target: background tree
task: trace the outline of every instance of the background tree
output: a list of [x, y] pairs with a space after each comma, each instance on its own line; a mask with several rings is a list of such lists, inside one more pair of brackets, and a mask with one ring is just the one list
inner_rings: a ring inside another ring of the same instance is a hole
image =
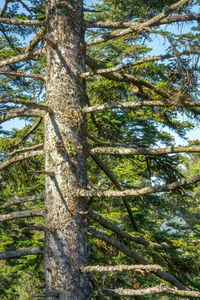
[[[181, 153], [198, 153], [200, 149], [198, 144], [174, 148], [174, 138], [169, 134], [169, 129], [184, 137], [199, 115], [198, 89], [199, 39], [198, 35], [200, 15], [193, 11], [198, 8], [198, 3], [185, 0], [175, 1], [103, 1], [90, 8], [83, 8], [82, 1], [12, 1], [6, 0], [0, 13], [1, 47], [1, 123], [19, 117], [27, 120], [23, 129], [8, 132], [2, 129], [1, 150], [1, 208], [3, 212], [0, 217], [2, 238], [0, 259], [9, 259], [1, 262], [2, 299], [27, 299], [25, 295], [37, 293], [33, 286], [45, 280], [44, 292], [36, 296], [52, 299], [89, 299], [93, 291], [93, 297], [106, 296], [119, 299], [128, 296], [152, 299], [161, 293], [176, 297], [200, 298], [199, 287], [199, 267], [197, 246], [199, 237], [198, 226], [190, 222], [197, 204], [192, 190], [200, 179], [200, 175], [195, 174], [187, 175], [183, 166], [187, 157]], [[161, 53], [153, 56], [151, 50], [152, 40], [158, 38], [166, 42]], [[194, 22], [182, 33], [175, 27], [190, 21]], [[31, 279], [30, 289], [24, 288], [24, 282]], [[87, 234], [89, 238], [90, 267], [88, 265], [88, 247]], [[173, 231], [165, 231], [170, 221]], [[6, 289], [12, 280], [12, 288]], [[16, 289], [19, 283], [23, 290]], [[86, 177], [86, 158], [88, 167]], [[165, 285], [159, 285], [164, 279]], [[187, 115], [187, 122], [182, 116]]]

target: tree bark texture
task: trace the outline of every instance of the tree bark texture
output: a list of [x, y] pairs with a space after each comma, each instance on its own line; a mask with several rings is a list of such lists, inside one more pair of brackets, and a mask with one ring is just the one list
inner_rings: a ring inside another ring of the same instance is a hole
[[[65, 1], [55, 0], [47, 0], [47, 75], [47, 105], [52, 109], [53, 113], [47, 113], [45, 117], [45, 165], [46, 171], [54, 175], [46, 175], [45, 184], [46, 191], [45, 210], [46, 241], [45, 252], [46, 292], [46, 299], [51, 300], [57, 299], [61, 300], [90, 299], [90, 290], [88, 276], [87, 274], [80, 272], [80, 267], [88, 265], [87, 222], [87, 199], [75, 196], [75, 191], [81, 187], [86, 187], [87, 183], [86, 170], [86, 121], [82, 111], [85, 101], [85, 88], [84, 81], [80, 76], [84, 71], [84, 67], [85, 63], [83, 5], [82, 0]], [[58, 296], [47, 296], [54, 294]]]

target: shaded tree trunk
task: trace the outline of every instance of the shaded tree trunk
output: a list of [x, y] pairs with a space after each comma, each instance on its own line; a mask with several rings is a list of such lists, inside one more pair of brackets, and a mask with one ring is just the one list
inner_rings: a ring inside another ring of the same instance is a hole
[[54, 112], [50, 114], [46, 114], [45, 119], [45, 167], [47, 172], [53, 172], [52, 176], [46, 175], [46, 181], [45, 185], [46, 191], [45, 217], [46, 231], [45, 263], [46, 279], [46, 299], [90, 299], [90, 292], [88, 276], [80, 272], [80, 267], [88, 264], [87, 241], [87, 219], [86, 215], [87, 207], [87, 200], [84, 198], [74, 197], [74, 191], [81, 187], [85, 188], [87, 183], [86, 174], [86, 137], [85, 132], [86, 122], [82, 112], [82, 108], [85, 102], [85, 88], [84, 81], [80, 78], [80, 74], [84, 71], [84, 59], [85, 55], [84, 44], [84, 35], [83, 4], [81, 0], [71, 1], [65, 1], [47, 0], [47, 14], [48, 18], [47, 25], [47, 103]]

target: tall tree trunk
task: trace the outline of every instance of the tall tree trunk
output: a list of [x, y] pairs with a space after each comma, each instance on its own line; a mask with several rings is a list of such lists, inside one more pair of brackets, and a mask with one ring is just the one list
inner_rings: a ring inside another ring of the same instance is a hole
[[85, 188], [87, 183], [86, 174], [86, 137], [85, 133], [86, 121], [82, 113], [82, 108], [85, 102], [85, 87], [84, 82], [80, 77], [80, 73], [84, 72], [84, 58], [85, 54], [84, 45], [84, 34], [83, 5], [82, 0], [47, 0], [47, 14], [48, 18], [47, 31], [47, 102], [54, 112], [54, 113], [45, 117], [45, 148], [46, 156], [45, 163], [47, 172], [55, 172], [52, 176], [46, 176], [46, 198], [45, 211], [46, 233], [45, 261], [46, 279], [46, 290], [47, 294], [46, 299], [58, 299], [62, 300], [71, 299], [90, 299], [90, 294], [89, 281], [87, 275], [79, 271], [80, 266], [88, 265], [88, 249], [86, 231], [87, 233], [87, 200], [82, 198], [74, 197], [74, 191], [81, 187]]

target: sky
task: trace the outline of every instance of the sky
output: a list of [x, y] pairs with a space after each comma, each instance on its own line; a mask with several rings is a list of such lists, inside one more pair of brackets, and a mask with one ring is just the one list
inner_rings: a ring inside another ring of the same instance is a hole
[[[161, 38], [156, 38], [148, 45], [153, 49], [152, 54], [155, 55], [161, 54], [166, 46]], [[7, 130], [11, 130], [12, 128], [16, 128], [20, 129], [24, 127], [24, 124], [26, 124], [26, 121], [18, 119], [13, 119], [13, 120], [5, 122], [6, 123], [2, 124], [3, 129]], [[190, 131], [187, 135], [188, 140], [200, 139], [200, 122], [198, 122], [193, 130]], [[180, 138], [173, 132], [172, 134], [175, 136], [175, 144], [178, 145], [186, 145], [187, 141]], [[89, 7], [91, 3], [99, 2], [96, 0], [84, 0], [85, 6]], [[187, 27], [180, 26], [180, 30], [183, 31], [181, 32], [186, 31]], [[5, 1], [0, 0], [0, 9], [3, 5]], [[194, 10], [195, 13], [199, 12], [199, 7], [195, 9]], [[187, 121], [187, 118], [185, 117], [184, 121]]]

